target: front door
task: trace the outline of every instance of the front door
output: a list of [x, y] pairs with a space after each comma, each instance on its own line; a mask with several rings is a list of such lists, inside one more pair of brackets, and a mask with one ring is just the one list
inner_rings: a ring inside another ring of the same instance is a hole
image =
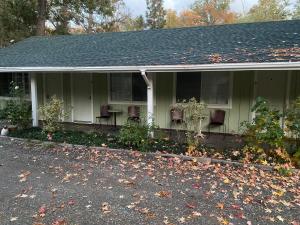
[[90, 74], [72, 74], [72, 85], [73, 109], [73, 116], [74, 122], [92, 123], [92, 110], [91, 106], [92, 102], [91, 93], [91, 78]]

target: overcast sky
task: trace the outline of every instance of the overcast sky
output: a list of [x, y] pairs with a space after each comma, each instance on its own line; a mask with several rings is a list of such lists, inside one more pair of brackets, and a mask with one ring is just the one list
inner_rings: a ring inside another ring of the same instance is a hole
[[[131, 13], [135, 16], [143, 14], [144, 16], [146, 9], [146, 0], [124, 0]], [[182, 10], [189, 8], [191, 5], [195, 0], [164, 0], [164, 5], [166, 9], [173, 9], [179, 12]], [[231, 9], [234, 11], [241, 13], [243, 12], [243, 7], [246, 11], [258, 1], [256, 0], [233, 0], [233, 2], [231, 5]], [[244, 3], [244, 7], [243, 6]]]

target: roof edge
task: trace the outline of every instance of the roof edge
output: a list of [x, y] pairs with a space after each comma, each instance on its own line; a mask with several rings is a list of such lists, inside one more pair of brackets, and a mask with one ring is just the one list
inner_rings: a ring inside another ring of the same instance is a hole
[[215, 64], [175, 65], [160, 65], [138, 66], [120, 66], [88, 67], [0, 67], [0, 72], [138, 72], [142, 71], [153, 72], [167, 72], [198, 71], [234, 71], [257, 70], [300, 70], [300, 61], [298, 62], [279, 62], [257, 63], [225, 63]]

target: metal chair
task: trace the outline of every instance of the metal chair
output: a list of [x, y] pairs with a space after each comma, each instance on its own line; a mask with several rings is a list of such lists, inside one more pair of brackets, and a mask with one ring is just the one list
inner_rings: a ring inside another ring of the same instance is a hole
[[134, 106], [132, 105], [128, 107], [128, 119], [126, 120], [131, 121], [140, 122], [140, 107], [138, 106]]
[[223, 132], [225, 135], [226, 131], [225, 118], [226, 112], [224, 110], [216, 109], [218, 110], [211, 111], [210, 114], [210, 118], [208, 126], [208, 131], [210, 135], [210, 128], [213, 126], [223, 126]]
[[110, 106], [108, 105], [102, 105], [100, 108], [100, 116], [95, 118], [98, 119], [101, 126], [101, 119], [105, 119], [107, 120], [107, 124], [108, 126], [108, 122], [111, 117], [111, 113], [109, 112]]

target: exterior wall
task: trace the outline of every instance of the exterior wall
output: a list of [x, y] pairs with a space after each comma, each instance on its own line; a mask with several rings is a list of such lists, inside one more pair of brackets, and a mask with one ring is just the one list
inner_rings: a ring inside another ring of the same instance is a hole
[[[232, 107], [225, 109], [226, 113], [226, 132], [231, 133], [241, 133], [240, 126], [241, 122], [252, 120], [252, 115], [251, 110], [255, 97], [261, 96], [271, 100], [273, 106], [283, 111], [288, 104], [300, 94], [300, 71], [242, 71], [233, 73], [232, 96], [231, 102]], [[74, 105], [74, 97], [72, 98], [73, 89], [71, 80], [77, 78], [69, 73], [62, 73], [56, 74], [37, 74], [39, 106], [43, 104], [54, 94], [63, 99], [65, 110], [69, 115], [64, 121], [69, 122], [73, 121], [72, 113]], [[155, 123], [162, 128], [174, 128], [170, 122], [170, 108], [175, 99], [175, 80], [175, 73], [160, 73], [155, 75], [154, 90], [154, 111]], [[92, 123], [96, 123], [96, 118], [100, 113], [100, 106], [104, 104], [110, 104], [112, 108], [123, 112], [117, 115], [117, 125], [121, 125], [125, 123], [127, 119], [127, 108], [129, 104], [123, 103], [111, 103], [109, 100], [108, 74], [90, 74], [86, 73], [87, 79], [91, 79], [91, 86], [86, 91], [91, 93], [91, 107]], [[138, 105], [141, 107], [141, 116], [145, 118], [147, 109], [146, 102]], [[206, 131], [209, 120], [207, 117], [203, 122], [203, 130]], [[217, 127], [210, 130], [213, 132], [223, 132], [223, 127]], [[0, 100], [0, 107], [4, 104], [5, 100]], [[209, 108], [206, 113], [209, 114]], [[110, 125], [113, 121], [111, 118]]]

